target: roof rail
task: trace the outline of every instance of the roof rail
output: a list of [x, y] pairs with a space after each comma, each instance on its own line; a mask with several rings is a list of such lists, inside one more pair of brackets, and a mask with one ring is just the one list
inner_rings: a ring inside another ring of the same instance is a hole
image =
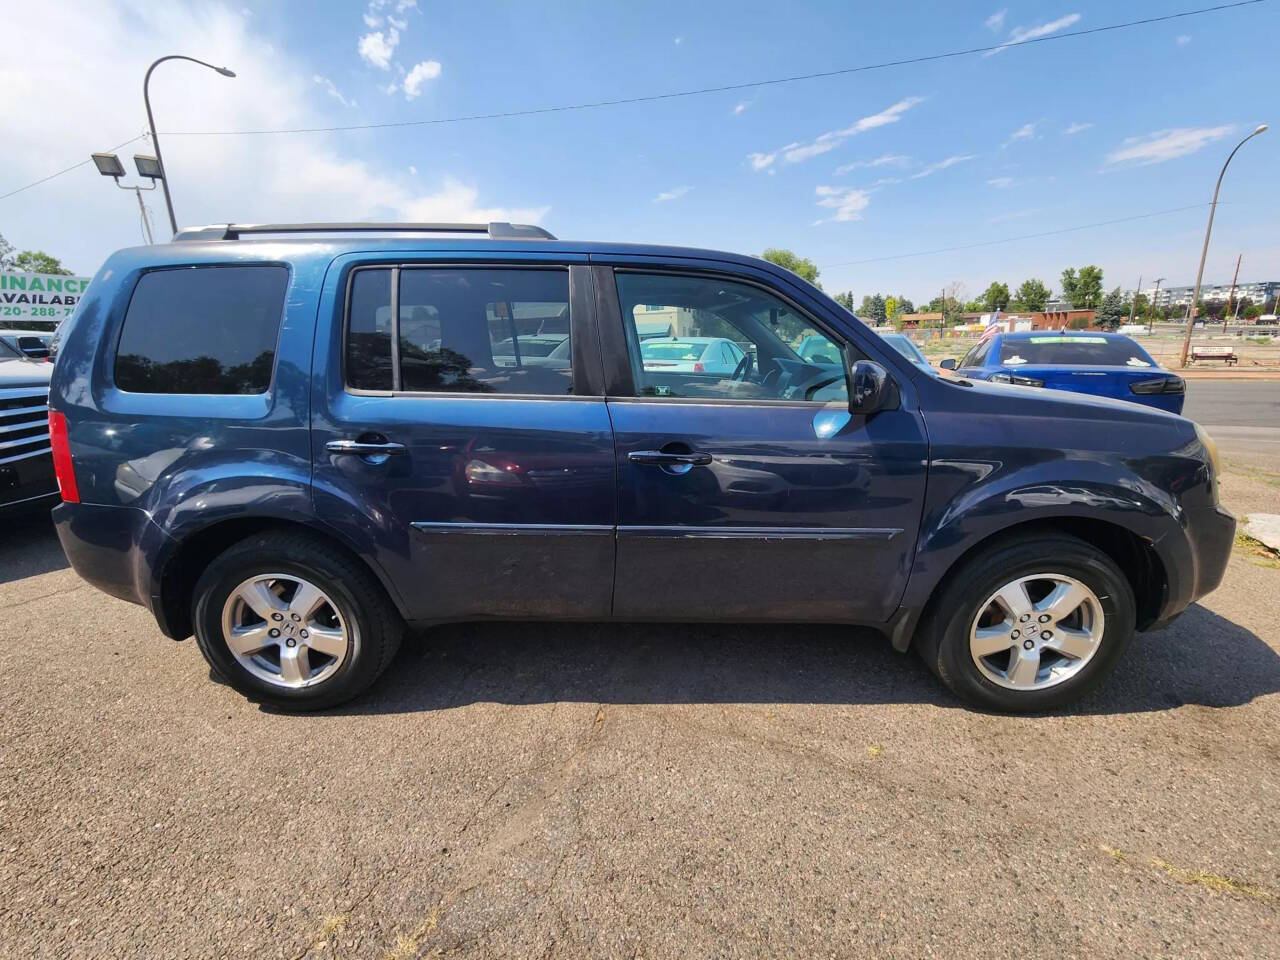
[[475, 223], [451, 223], [339, 222], [319, 223], [233, 224], [183, 228], [173, 236], [174, 241], [214, 240], [236, 240], [246, 235], [266, 234], [339, 233], [359, 232], [368, 233], [454, 233], [485, 234], [491, 239], [557, 239], [541, 226], [503, 222]]

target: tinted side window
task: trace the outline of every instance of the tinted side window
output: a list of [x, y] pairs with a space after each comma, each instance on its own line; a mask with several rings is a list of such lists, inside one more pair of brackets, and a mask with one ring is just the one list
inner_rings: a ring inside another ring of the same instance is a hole
[[211, 266], [145, 272], [136, 286], [126, 314], [115, 359], [115, 383], [121, 390], [144, 393], [202, 394], [251, 394], [265, 392], [270, 384], [289, 271], [279, 266]]
[[960, 367], [972, 367], [981, 366], [983, 357], [989, 349], [991, 345], [989, 341], [985, 342], [981, 342], [970, 349], [966, 355], [961, 360], [958, 365]]
[[405, 268], [400, 269], [399, 312], [399, 341], [401, 388], [406, 391], [564, 395], [572, 392], [568, 271], [563, 269]]
[[633, 375], [638, 396], [735, 400], [804, 400], [826, 402], [848, 396], [843, 357], [833, 338], [786, 302], [759, 287], [708, 276], [651, 275], [618, 271], [616, 279], [626, 336], [631, 349]]
[[346, 383], [356, 389], [393, 390], [391, 311], [392, 270], [388, 269], [356, 270], [351, 277], [346, 338]]

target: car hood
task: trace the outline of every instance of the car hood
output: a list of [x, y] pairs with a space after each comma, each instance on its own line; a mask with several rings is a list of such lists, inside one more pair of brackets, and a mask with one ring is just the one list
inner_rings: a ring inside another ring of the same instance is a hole
[[11, 360], [0, 358], [0, 389], [40, 386], [48, 387], [54, 364], [41, 361], [29, 361], [15, 358]]

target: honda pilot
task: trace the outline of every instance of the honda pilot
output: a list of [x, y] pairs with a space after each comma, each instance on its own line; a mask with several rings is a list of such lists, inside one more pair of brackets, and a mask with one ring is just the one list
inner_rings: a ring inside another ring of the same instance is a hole
[[[500, 224], [223, 225], [180, 232], [170, 244], [118, 251], [99, 270], [63, 335], [51, 384], [49, 427], [62, 503], [53, 510], [57, 531], [75, 571], [108, 594], [148, 607], [164, 636], [195, 639], [212, 669], [247, 697], [288, 710], [327, 708], [361, 694], [387, 669], [407, 629], [466, 620], [804, 622], [875, 627], [901, 652], [912, 648], [951, 690], [971, 704], [1014, 712], [1054, 708], [1080, 697], [1113, 670], [1135, 632], [1165, 624], [1221, 581], [1236, 524], [1218, 502], [1216, 450], [1191, 420], [1134, 403], [953, 377], [922, 369], [801, 277], [754, 257], [684, 248], [558, 241], [540, 227]], [[654, 363], [660, 341], [713, 344], [734, 362]], [[819, 337], [834, 349], [804, 350]]]

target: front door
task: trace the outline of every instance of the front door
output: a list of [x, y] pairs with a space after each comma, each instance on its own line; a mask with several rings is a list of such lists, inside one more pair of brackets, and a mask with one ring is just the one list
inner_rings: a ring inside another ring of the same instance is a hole
[[[884, 622], [896, 609], [908, 577], [924, 495], [927, 445], [919, 415], [907, 405], [868, 417], [850, 415], [842, 349], [853, 345], [831, 322], [821, 323], [777, 289], [706, 273], [596, 268], [597, 287], [601, 289], [601, 342], [627, 359], [612, 364], [609, 406], [617, 447], [619, 518], [614, 616], [621, 618]], [[718, 354], [741, 357], [729, 372], [707, 362]]]
[[318, 513], [357, 542], [369, 545], [415, 620], [440, 620], [497, 617], [601, 618], [609, 615], [614, 554], [615, 482], [612, 433], [601, 389], [586, 267], [555, 263], [445, 265], [365, 262], [336, 269], [331, 294], [335, 315], [331, 337], [316, 352], [316, 369], [326, 371], [317, 385], [313, 430], [314, 491]]

